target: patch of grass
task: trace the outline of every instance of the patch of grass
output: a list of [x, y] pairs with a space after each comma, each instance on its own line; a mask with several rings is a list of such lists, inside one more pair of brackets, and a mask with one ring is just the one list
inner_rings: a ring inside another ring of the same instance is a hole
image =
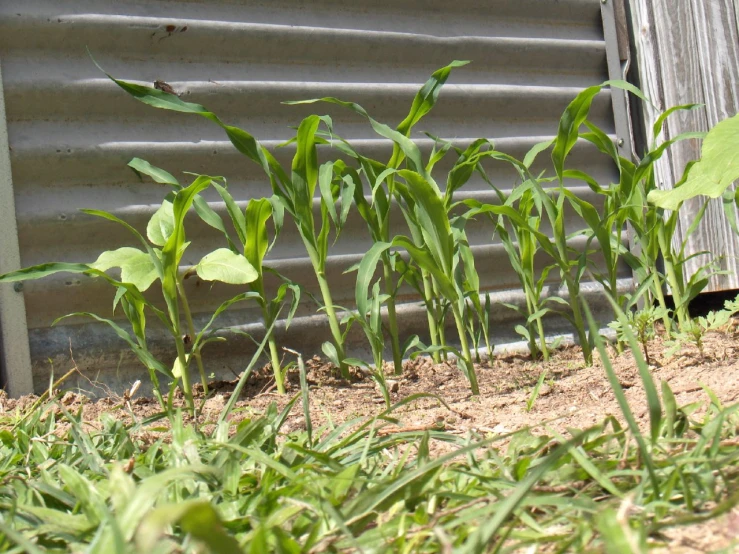
[[[609, 417], [599, 425], [562, 437], [544, 424], [505, 435], [457, 435], [438, 430], [395, 432], [393, 413], [429, 395], [408, 397], [376, 417], [313, 429], [308, 409], [309, 398], [304, 380], [301, 391], [281, 412], [273, 404], [265, 413], [234, 424], [222, 420], [208, 434], [177, 412], [170, 420], [171, 432], [143, 440], [142, 429], [168, 416], [163, 412], [128, 426], [107, 413], [90, 423], [66, 409], [57, 396], [27, 413], [6, 413], [0, 420], [0, 549], [5, 552], [80, 551], [101, 552], [401, 552], [483, 552], [538, 548], [556, 551], [612, 551], [618, 544], [630, 544], [634, 553], [658, 541], [666, 528], [701, 522], [729, 511], [739, 499], [738, 405], [726, 408], [713, 401], [701, 418], [694, 418], [695, 406], [679, 408], [666, 382], [654, 431], [642, 436], [623, 397], [623, 419]], [[304, 430], [280, 431], [297, 404], [303, 404]], [[447, 442], [449, 453], [432, 457], [429, 447], [432, 441]]]

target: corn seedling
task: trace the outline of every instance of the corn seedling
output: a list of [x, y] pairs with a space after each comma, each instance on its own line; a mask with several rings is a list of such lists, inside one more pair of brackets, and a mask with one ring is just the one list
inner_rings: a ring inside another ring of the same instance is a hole
[[[295, 144], [296, 152], [293, 158], [289, 174], [277, 161], [252, 135], [241, 129], [225, 124], [216, 115], [200, 105], [182, 101], [179, 97], [156, 89], [119, 80], [106, 73], [108, 77], [126, 92], [141, 102], [156, 108], [199, 115], [220, 126], [238, 151], [260, 166], [269, 179], [276, 199], [292, 218], [298, 230], [314, 270], [323, 300], [322, 308], [326, 313], [334, 342], [323, 344], [323, 350], [339, 368], [343, 377], [349, 378], [348, 367], [344, 361], [344, 339], [326, 275], [326, 262], [331, 222], [332, 208], [340, 197], [345, 202], [353, 197], [352, 183], [341, 180], [335, 187], [333, 163], [328, 161], [319, 168], [316, 146], [321, 140], [318, 135], [318, 128], [323, 122], [330, 134], [332, 121], [328, 117], [312, 115], [304, 119], [298, 127], [296, 136], [285, 144]], [[320, 222], [315, 221], [313, 210], [313, 200], [317, 185], [320, 191]], [[348, 214], [348, 210], [341, 210], [341, 217], [333, 220], [338, 234]]]
[[[237, 254], [243, 254], [257, 272], [257, 278], [249, 284], [252, 291], [258, 295], [256, 299], [260, 306], [266, 330], [272, 328], [283, 306], [288, 291], [292, 296], [291, 306], [285, 321], [286, 328], [288, 328], [300, 301], [300, 287], [278, 274], [283, 281], [272, 299], [267, 298], [264, 282], [265, 272], [272, 271], [264, 266], [264, 259], [277, 238], [283, 222], [283, 214], [280, 204], [273, 199], [253, 199], [248, 202], [245, 211], [241, 209], [225, 186], [215, 183], [213, 185], [223, 200], [240, 244], [238, 248], [222, 225], [213, 225], [224, 233], [230, 249]], [[282, 369], [277, 343], [271, 331], [268, 337], [269, 354], [278, 393], [284, 394], [285, 370]], [[269, 220], [273, 220], [275, 231], [275, 240], [269, 241], [267, 224]]]
[[[505, 217], [504, 213], [497, 215], [493, 212], [487, 213], [494, 226], [494, 234], [499, 237], [510, 262], [515, 271], [525, 297], [525, 308], [503, 302], [504, 306], [517, 312], [525, 319], [525, 325], [517, 325], [515, 330], [527, 340], [531, 355], [536, 358], [540, 353], [544, 360], [550, 359], [542, 318], [552, 310], [545, 305], [549, 303], [565, 303], [559, 296], [542, 299], [544, 287], [550, 272], [556, 266], [550, 265], [545, 267], [538, 277], [535, 267], [536, 256], [540, 249], [537, 234], [542, 220], [535, 211], [536, 203], [532, 188], [526, 184], [515, 187], [511, 193], [507, 195], [492, 183], [480, 164], [477, 169], [485, 180], [495, 192], [501, 204], [517, 212], [518, 219], [513, 221]], [[472, 208], [483, 205], [473, 202], [467, 202]], [[532, 156], [524, 162], [529, 165], [534, 161]], [[526, 222], [526, 226], [516, 224], [516, 220]], [[477, 212], [471, 211], [466, 215], [471, 216]]]
[[[157, 396], [164, 407], [157, 371], [173, 381], [167, 405], [171, 407], [171, 399], [175, 383], [181, 378], [183, 392], [190, 410], [194, 415], [195, 409], [188, 366], [192, 358], [196, 359], [204, 388], [207, 392], [207, 382], [200, 355], [201, 348], [212, 339], [206, 334], [219, 314], [233, 304], [255, 296], [252, 292], [238, 295], [220, 305], [200, 332], [195, 332], [189, 307], [182, 283], [187, 272], [180, 271], [182, 257], [189, 244], [186, 239], [184, 223], [185, 217], [200, 193], [213, 183], [214, 178], [199, 175], [189, 186], [177, 188], [162, 204], [152, 217], [147, 227], [148, 241], [134, 228], [114, 215], [100, 210], [82, 210], [86, 213], [118, 223], [127, 228], [143, 246], [144, 250], [128, 247], [103, 252], [94, 263], [86, 264], [49, 263], [20, 270], [0, 276], [0, 282], [36, 279], [58, 272], [85, 273], [94, 277], [101, 277], [117, 288], [113, 307], [120, 303], [136, 337], [134, 342], [129, 333], [112, 321], [90, 313], [76, 313], [69, 316], [87, 316], [107, 324], [126, 341], [147, 368]], [[245, 257], [225, 248], [219, 248], [203, 257], [193, 270], [202, 280], [244, 285], [257, 279], [256, 271]], [[153, 357], [146, 346], [146, 308], [155, 314], [172, 336], [177, 354], [171, 370]], [[161, 292], [168, 311], [163, 312], [144, 299], [143, 294], [157, 279], [161, 285]], [[120, 268], [121, 280], [117, 281], [103, 273], [112, 268]], [[185, 316], [187, 328], [182, 327], [181, 315]], [[177, 183], [172, 176], [170, 182]]]
[[[367, 119], [376, 133], [394, 142], [390, 160], [384, 164], [361, 155], [348, 143], [342, 139], [334, 140], [330, 143], [358, 161], [371, 192], [371, 203], [366, 202], [357, 172], [349, 172], [355, 183], [355, 199], [360, 215], [365, 219], [374, 242], [390, 242], [390, 219], [393, 200], [398, 198], [395, 183], [395, 174], [407, 158], [409, 169], [429, 172], [438, 158], [433, 153], [428, 165], [424, 168], [416, 145], [408, 138], [414, 126], [434, 107], [442, 87], [453, 69], [469, 62], [456, 61], [434, 72], [431, 77], [416, 94], [407, 117], [394, 129], [375, 120], [358, 104], [330, 97], [292, 102], [288, 104], [308, 104], [321, 101], [342, 106]], [[381, 258], [393, 357], [396, 374], [400, 373], [402, 365], [402, 355], [400, 349], [395, 304], [396, 287], [393, 281], [393, 261], [390, 252], [383, 251]], [[432, 346], [440, 346], [438, 320], [439, 310], [435, 308], [435, 298], [432, 281], [426, 269], [420, 267], [426, 305], [433, 308], [427, 313]], [[404, 212], [417, 246], [421, 246], [420, 231], [411, 214]]]
[[383, 357], [385, 345], [381, 314], [381, 305], [388, 300], [386, 295], [381, 294], [379, 281], [372, 286], [371, 296], [368, 300], [366, 290], [356, 290], [358, 310], [356, 314], [349, 314], [346, 318], [346, 323], [356, 322], [361, 327], [369, 342], [373, 357], [374, 367], [358, 359], [348, 358], [347, 363], [363, 368], [368, 371], [377, 384], [383, 396], [387, 407], [390, 408], [391, 402], [385, 378]]

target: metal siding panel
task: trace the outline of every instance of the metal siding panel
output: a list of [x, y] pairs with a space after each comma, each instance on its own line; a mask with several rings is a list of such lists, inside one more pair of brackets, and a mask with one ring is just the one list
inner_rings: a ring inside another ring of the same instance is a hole
[[[21, 293], [22, 283], [0, 283], [0, 384], [8, 394], [16, 396], [32, 392], [33, 386], [25, 304]], [[20, 268], [20, 256], [12, 175], [9, 154], [8, 139], [6, 123], [2, 73], [0, 68], [0, 273], [6, 273]]]
[[[301, 117], [316, 110], [332, 115], [336, 131], [372, 157], [385, 157], [390, 150], [359, 117], [326, 105], [284, 106], [280, 101], [332, 95], [360, 103], [377, 119], [393, 124], [403, 118], [416, 90], [432, 71], [454, 59], [470, 59], [474, 63], [454, 71], [436, 107], [419, 128], [463, 145], [480, 136], [496, 139], [497, 148], [518, 156], [555, 132], [562, 110], [581, 88], [609, 78], [599, 4], [590, 0], [504, 1], [378, 0], [349, 6], [337, 0], [221, 1], [7, 1], [0, 8], [0, 54], [3, 64], [21, 257], [24, 266], [51, 260], [90, 261], [104, 249], [132, 243], [125, 230], [78, 212], [81, 206], [109, 210], [142, 229], [162, 198], [162, 187], [139, 181], [125, 165], [131, 157], [140, 156], [175, 173], [185, 170], [226, 176], [241, 201], [272, 193], [260, 170], [235, 152], [218, 129], [199, 118], [151, 109], [128, 97], [94, 67], [84, 47], [113, 75], [143, 82], [165, 79], [187, 100], [204, 104], [230, 123], [244, 127], [270, 148], [286, 140]], [[49, 329], [52, 319], [79, 309], [110, 315], [111, 293], [100, 283], [84, 277], [64, 275], [26, 284], [26, 301], [36, 389], [46, 385], [49, 358], [60, 365], [67, 357], [69, 335], [79, 367], [121, 387], [138, 371], [136, 363], [100, 325], [76, 322]], [[484, 287], [501, 299], [519, 302], [518, 284], [503, 250], [482, 220], [469, 227]], [[337, 303], [352, 302], [354, 277], [342, 271], [358, 260], [369, 242], [363, 220], [355, 215], [332, 251], [328, 272]], [[296, 232], [288, 221], [270, 263], [313, 290], [310, 265]], [[318, 350], [327, 330], [306, 300], [288, 340], [293, 347]], [[615, 176], [613, 167], [586, 145], [577, 145], [571, 162], [608, 184]], [[200, 318], [235, 290], [224, 285], [198, 287], [189, 279], [192, 308]], [[239, 371], [239, 354], [250, 345], [236, 337], [210, 362], [215, 373]], [[186, 261], [192, 264], [219, 240], [215, 232], [191, 218], [189, 234], [197, 237]], [[615, 137], [610, 92], [603, 92], [595, 102], [591, 118]], [[422, 331], [422, 319], [410, 290], [402, 291], [405, 333]], [[473, 179], [460, 194], [493, 202], [494, 196], [482, 181]], [[512, 170], [496, 165], [489, 175], [504, 189], [516, 183]], [[258, 322], [256, 309], [229, 312], [228, 323]], [[504, 336], [513, 313], [500, 311], [494, 315]], [[152, 347], [168, 356], [167, 341], [153, 330]], [[427, 153], [432, 143], [419, 132], [413, 134]], [[285, 163], [293, 153], [286, 147], [275, 153]], [[588, 188], [579, 187], [580, 195], [598, 201]], [[363, 349], [360, 337], [351, 338], [355, 351]], [[209, 196], [218, 212], [224, 211], [216, 196]]]

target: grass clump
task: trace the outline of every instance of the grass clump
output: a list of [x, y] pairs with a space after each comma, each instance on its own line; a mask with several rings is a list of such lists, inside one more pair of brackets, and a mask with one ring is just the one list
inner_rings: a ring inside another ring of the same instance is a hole
[[[313, 428], [307, 382], [301, 378], [302, 390], [280, 412], [273, 403], [264, 412], [237, 422], [226, 419], [198, 423], [186, 414], [161, 412], [129, 423], [106, 412], [93, 422], [67, 410], [59, 394], [28, 412], [5, 413], [0, 420], [0, 547], [5, 552], [277, 552], [513, 552], [531, 548], [558, 551], [609, 551], [628, 543], [631, 552], [643, 552], [662, 541], [669, 528], [701, 523], [729, 512], [739, 500], [739, 451], [736, 447], [739, 405], [725, 407], [714, 397], [701, 415], [698, 405], [678, 406], [668, 385], [663, 381], [661, 399], [650, 393], [650, 423], [647, 431], [637, 424], [598, 338], [596, 342], [623, 413], [619, 418], [611, 416], [593, 427], [561, 435], [546, 423], [501, 435], [472, 432], [464, 436], [442, 430], [406, 431], [395, 426], [394, 411], [430, 395], [410, 396], [376, 416]], [[304, 426], [287, 430], [284, 424], [301, 401]], [[636, 359], [646, 390], [653, 386], [643, 358]], [[445, 443], [444, 454], [435, 454], [434, 444]]]

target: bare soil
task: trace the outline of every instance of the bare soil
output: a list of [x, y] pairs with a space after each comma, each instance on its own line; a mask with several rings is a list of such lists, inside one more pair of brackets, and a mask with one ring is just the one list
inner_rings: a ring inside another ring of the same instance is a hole
[[[570, 429], [582, 429], [601, 422], [610, 414], [621, 420], [620, 410], [598, 356], [592, 366], [585, 366], [579, 347], [568, 347], [555, 352], [547, 363], [521, 354], [503, 354], [477, 365], [480, 395], [472, 396], [466, 379], [453, 362], [436, 364], [426, 357], [407, 362], [401, 376], [387, 375], [393, 403], [418, 393], [432, 394], [402, 406], [391, 414], [395, 421], [385, 423], [379, 432], [390, 433], [414, 430], [439, 429], [464, 435], [471, 431], [487, 434], [503, 434], [533, 425], [533, 432], [549, 433], [552, 429], [566, 435]], [[652, 374], [656, 384], [667, 381], [680, 407], [695, 403], [701, 406], [691, 417], [697, 417], [711, 402], [709, 390], [726, 406], [739, 401], [739, 335], [735, 332], [714, 332], [705, 337], [703, 356], [693, 345], [686, 345], [680, 353], [670, 358], [666, 356], [667, 348], [660, 339], [653, 340], [649, 347]], [[376, 415], [386, 409], [382, 395], [373, 380], [358, 373], [351, 384], [338, 378], [334, 367], [319, 358], [306, 360], [313, 428], [330, 422], [338, 424], [351, 419]], [[87, 426], [100, 429], [100, 415], [107, 412], [124, 421], [141, 420], [162, 410], [153, 398], [110, 396], [93, 402], [80, 393], [65, 392], [60, 401], [71, 413], [80, 411]], [[663, 552], [694, 553], [727, 548], [739, 535], [739, 511], [728, 516], [690, 529], [676, 529], [666, 536], [671, 547]], [[230, 418], [234, 421], [261, 415], [273, 401], [280, 409], [300, 390], [298, 373], [290, 373], [287, 396], [275, 393], [270, 366], [265, 366], [250, 379]], [[648, 426], [648, 415], [643, 387], [631, 353], [610, 350], [613, 367], [640, 424]], [[212, 382], [207, 397], [197, 388], [199, 400], [204, 402], [200, 424], [209, 427], [222, 412], [236, 382]], [[35, 395], [13, 400], [0, 395], [0, 412], [24, 411], [37, 401]], [[166, 420], [159, 420], [150, 428], [136, 432], [141, 441], [152, 442], [166, 433]], [[287, 434], [306, 427], [302, 411], [297, 405], [282, 431]], [[543, 371], [545, 375], [544, 383], [532, 403], [533, 390]], [[449, 446], [437, 443], [434, 448], [439, 454]], [[176, 404], [183, 405], [181, 396]]]
[[[620, 411], [597, 352], [593, 366], [585, 366], [579, 347], [568, 347], [554, 352], [548, 363], [522, 354], [503, 354], [477, 365], [480, 396], [472, 396], [466, 379], [453, 361], [436, 364], [426, 356], [406, 363], [401, 376], [386, 374], [393, 404], [418, 393], [432, 395], [404, 405], [391, 413], [398, 423], [384, 432], [428, 428], [441, 429], [455, 433], [479, 432], [502, 434], [546, 421], [549, 428], [562, 432], [572, 429], [582, 429], [601, 422], [610, 414], [620, 419]], [[725, 406], [739, 401], [739, 333], [713, 333], [706, 336], [703, 357], [692, 344], [670, 358], [666, 356], [667, 349], [660, 339], [653, 340], [649, 347], [652, 375], [657, 384], [666, 380], [675, 395], [679, 407], [693, 403], [710, 404], [709, 389]], [[372, 379], [357, 372], [352, 383], [340, 379], [332, 365], [317, 357], [306, 361], [313, 424], [316, 428], [328, 422], [338, 424], [350, 419], [377, 415], [386, 409], [381, 392]], [[143, 419], [162, 410], [153, 398], [112, 395], [92, 402], [83, 394], [68, 391], [61, 396], [61, 403], [71, 412], [82, 411], [83, 421], [94, 426], [102, 413], [109, 413], [124, 420]], [[272, 402], [282, 409], [300, 389], [297, 371], [289, 375], [286, 395], [277, 395], [268, 364], [251, 377], [231, 417], [233, 421], [261, 415]], [[612, 364], [638, 421], [646, 424], [648, 417], [644, 392], [636, 366], [629, 350], [620, 354], [610, 350]], [[199, 384], [194, 387], [197, 399], [204, 404], [199, 423], [206, 426], [219, 416], [237, 383], [213, 381], [206, 398]], [[0, 413], [28, 409], [38, 399], [33, 395], [13, 399], [0, 395]], [[295, 409], [282, 430], [287, 434], [305, 426], [302, 410]], [[544, 382], [534, 399], [534, 389], [541, 373], [545, 372]], [[178, 394], [175, 405], [183, 406], [182, 398]], [[163, 421], [154, 424], [161, 430]]]

